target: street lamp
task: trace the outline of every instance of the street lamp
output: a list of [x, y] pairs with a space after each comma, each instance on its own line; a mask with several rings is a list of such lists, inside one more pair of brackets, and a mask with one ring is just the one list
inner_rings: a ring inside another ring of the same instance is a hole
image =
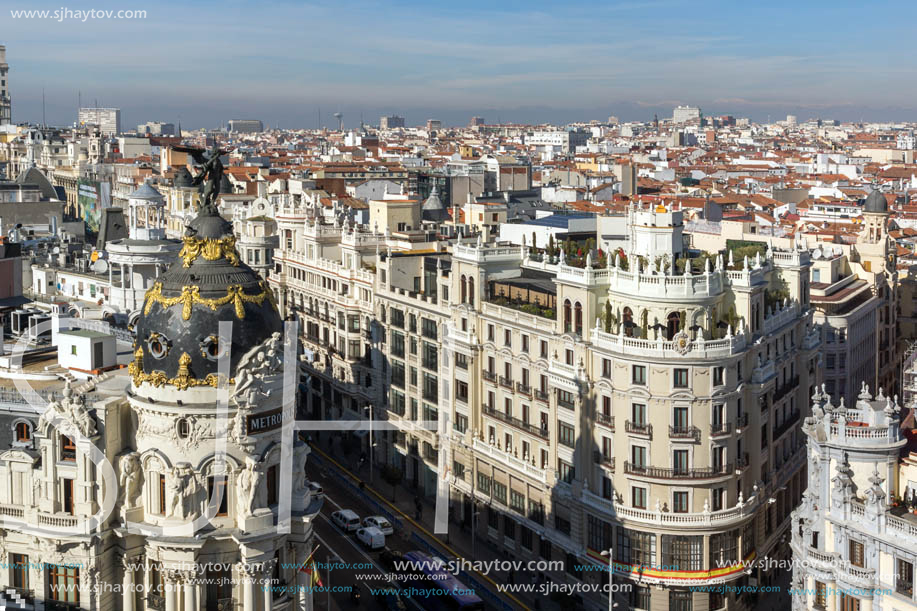
[[609, 587], [608, 595], [609, 601], [608, 609], [610, 611], [618, 606], [613, 600], [613, 549], [609, 548], [608, 550], [604, 550], [599, 553], [603, 556], [608, 556]]

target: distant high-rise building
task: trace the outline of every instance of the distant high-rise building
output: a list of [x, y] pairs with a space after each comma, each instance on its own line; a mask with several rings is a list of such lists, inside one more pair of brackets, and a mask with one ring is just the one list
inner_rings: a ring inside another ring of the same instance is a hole
[[475, 116], [476, 117], [472, 117], [469, 123], [469, 127], [473, 127], [486, 125], [485, 124], [485, 120], [483, 117], [479, 117]]
[[554, 129], [550, 130], [540, 130], [534, 131], [525, 137], [525, 144], [565, 153], [574, 152], [578, 146], [585, 146], [589, 140], [590, 133], [580, 129], [572, 130], [561, 130]]
[[620, 165], [620, 178], [621, 184], [620, 189], [620, 193], [627, 196], [635, 196], [638, 192], [637, 170], [636, 165], [629, 163]]
[[78, 115], [78, 122], [80, 126], [94, 125], [99, 127], [100, 131], [103, 135], [116, 135], [121, 133], [121, 124], [120, 109], [114, 108], [80, 108]]
[[685, 123], [693, 121], [700, 121], [701, 115], [700, 107], [690, 106], [677, 106], [673, 112], [673, 122], [677, 124], [681, 123]]
[[380, 129], [388, 129], [401, 128], [405, 127], [405, 121], [404, 117], [394, 115], [390, 116], [384, 116], [380, 118]]
[[155, 122], [148, 122], [137, 126], [137, 133], [142, 135], [163, 136], [172, 136], [177, 134], [175, 125], [171, 123]]
[[442, 128], [442, 124], [440, 120], [432, 119], [428, 119], [426, 123], [426, 128], [428, 132], [439, 130]]
[[9, 92], [8, 75], [9, 67], [6, 61], [6, 49], [4, 45], [0, 45], [0, 125], [5, 125], [11, 123], [11, 100]]
[[230, 120], [228, 123], [230, 133], [259, 133], [264, 131], [263, 124], [260, 120]]

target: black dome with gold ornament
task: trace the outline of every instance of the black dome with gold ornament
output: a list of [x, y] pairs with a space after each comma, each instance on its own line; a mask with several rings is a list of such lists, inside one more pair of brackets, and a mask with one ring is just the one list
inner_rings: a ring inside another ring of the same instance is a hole
[[179, 258], [147, 291], [142, 309], [135, 325], [134, 359], [129, 368], [135, 386], [150, 384], [154, 386], [170, 385], [182, 389], [198, 386], [217, 386], [218, 357], [223, 347], [218, 345], [219, 322], [232, 321], [231, 363], [230, 375], [234, 377], [239, 360], [252, 348], [263, 343], [275, 332], [282, 331], [282, 322], [272, 293], [266, 282], [239, 258], [231, 225], [211, 207], [203, 207], [196, 218], [187, 225]]

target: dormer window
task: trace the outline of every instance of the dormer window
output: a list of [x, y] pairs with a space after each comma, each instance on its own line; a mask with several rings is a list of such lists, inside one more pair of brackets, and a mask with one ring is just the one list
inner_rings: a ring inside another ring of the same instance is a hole
[[160, 359], [166, 356], [168, 352], [168, 339], [157, 333], [153, 333], [148, 340], [148, 348], [151, 355], [156, 359]]
[[74, 462], [76, 459], [76, 447], [75, 443], [71, 437], [64, 435], [60, 435], [60, 460], [63, 461]]
[[15, 431], [15, 438], [18, 443], [31, 443], [32, 426], [27, 422], [20, 422], [16, 424]]
[[212, 361], [218, 360], [220, 355], [219, 340], [217, 336], [211, 335], [204, 339], [201, 343], [201, 352], [204, 357]]

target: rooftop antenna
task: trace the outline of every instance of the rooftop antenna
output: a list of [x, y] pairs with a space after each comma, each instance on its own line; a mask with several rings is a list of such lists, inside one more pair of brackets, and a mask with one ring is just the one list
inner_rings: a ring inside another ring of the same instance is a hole
[[45, 104], [45, 90], [43, 86], [42, 93], [42, 125], [43, 127], [47, 127], [46, 121]]

